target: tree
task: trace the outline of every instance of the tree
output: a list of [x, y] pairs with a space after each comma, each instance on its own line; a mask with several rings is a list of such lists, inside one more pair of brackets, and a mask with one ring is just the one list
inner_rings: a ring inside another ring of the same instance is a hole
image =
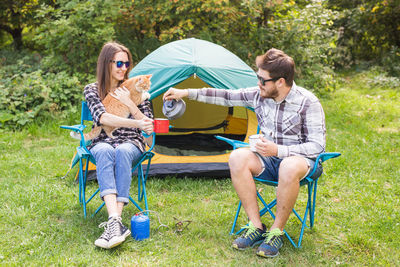
[[340, 46], [349, 49], [353, 61], [362, 59], [365, 60], [374, 60], [383, 56], [389, 52], [400, 48], [400, 0], [359, 0], [351, 2], [344, 0], [328, 0], [330, 8], [341, 11], [342, 16], [338, 17], [336, 21], [336, 27], [341, 28], [341, 33], [339, 41]]
[[25, 28], [39, 25], [40, 21], [37, 20], [36, 17], [37, 12], [41, 4], [45, 2], [51, 5], [53, 1], [29, 0], [2, 0], [0, 3], [0, 30], [4, 31], [10, 34], [13, 39], [14, 47], [18, 50], [23, 47], [22, 33]]
[[42, 67], [47, 71], [53, 72], [66, 71], [70, 74], [77, 73], [82, 73], [86, 75], [95, 74], [97, 57], [104, 43], [113, 40], [115, 36], [115, 17], [118, 15], [119, 7], [113, 0], [94, 0], [90, 1], [76, 0], [57, 0], [57, 7], [47, 5], [43, 5], [38, 13], [37, 17], [44, 21], [37, 29], [34, 41], [43, 48], [44, 57], [42, 63]]

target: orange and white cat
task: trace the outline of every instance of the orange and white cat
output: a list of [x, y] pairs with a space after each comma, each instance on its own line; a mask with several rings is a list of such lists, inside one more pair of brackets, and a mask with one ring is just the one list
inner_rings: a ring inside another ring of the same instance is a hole
[[[145, 100], [150, 98], [149, 90], [151, 85], [150, 78], [151, 80], [152, 75], [139, 75], [126, 80], [119, 87], [126, 87], [130, 92], [130, 97], [133, 102], [137, 105], [141, 104]], [[117, 99], [113, 97], [110, 93], [114, 93], [115, 89], [112, 92], [108, 93], [102, 102], [107, 112], [120, 117], [127, 118], [130, 113], [129, 108]], [[91, 132], [84, 134], [85, 140], [91, 140], [95, 138], [100, 135], [102, 128], [109, 137], [114, 138], [113, 131], [118, 128], [104, 125], [103, 125], [101, 126], [96, 126], [92, 128]], [[70, 135], [74, 138], [79, 140], [81, 139], [80, 134], [75, 132], [71, 132]], [[146, 116], [139, 110], [136, 114], [136, 119], [141, 119]]]

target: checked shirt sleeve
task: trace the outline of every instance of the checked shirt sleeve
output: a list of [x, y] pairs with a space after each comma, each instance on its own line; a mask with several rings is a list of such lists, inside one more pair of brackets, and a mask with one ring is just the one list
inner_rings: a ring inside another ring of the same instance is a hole
[[151, 104], [149, 100], [146, 100], [138, 106], [138, 109], [147, 117], [151, 119], [155, 118], [154, 117], [151, 107]]
[[96, 85], [94, 84], [88, 84], [84, 89], [84, 96], [93, 119], [94, 124], [98, 126], [100, 126], [101, 125], [100, 120], [101, 115], [106, 112], [104, 105], [102, 103], [98, 94], [98, 89]]
[[236, 90], [220, 89], [211, 88], [195, 89], [188, 89], [188, 95], [189, 99], [192, 99], [197, 101], [202, 102], [224, 106], [238, 106], [253, 107], [254, 100], [257, 93], [257, 87], [253, 88], [244, 88]]

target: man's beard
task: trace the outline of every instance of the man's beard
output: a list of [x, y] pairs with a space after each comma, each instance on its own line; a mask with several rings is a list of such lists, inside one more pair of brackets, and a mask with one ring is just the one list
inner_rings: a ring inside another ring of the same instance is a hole
[[260, 89], [260, 90], [262, 93], [260, 94], [262, 98], [274, 98], [278, 97], [279, 93], [275, 85], [271, 90], [267, 91], [263, 90]]

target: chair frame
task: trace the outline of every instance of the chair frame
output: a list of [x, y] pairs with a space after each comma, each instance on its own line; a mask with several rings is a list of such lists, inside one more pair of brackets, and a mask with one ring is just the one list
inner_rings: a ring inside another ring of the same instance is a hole
[[[301, 224], [301, 228], [298, 240], [296, 243], [284, 228], [283, 232], [295, 248], [300, 248], [302, 242], [304, 231], [306, 227], [311, 229], [314, 225], [317, 187], [319, 177], [315, 179], [310, 178], [314, 174], [317, 169], [318, 164], [315, 164], [314, 167], [306, 177], [300, 181], [300, 186], [307, 185], [308, 196], [305, 213], [302, 218], [297, 211], [293, 208], [293, 212]], [[257, 190], [257, 198], [261, 201], [263, 208], [259, 210], [260, 218], [268, 212], [275, 221], [275, 215], [272, 210], [276, 205], [277, 201], [276, 198], [267, 204], [259, 192]], [[234, 140], [220, 136], [214, 136], [218, 139], [226, 142], [232, 145], [233, 149], [236, 149], [242, 147], [247, 147], [250, 145], [245, 142]], [[339, 157], [341, 154], [337, 152], [326, 152], [318, 155], [316, 162], [321, 164], [328, 159]], [[235, 229], [242, 205], [240, 200], [231, 229], [230, 234], [238, 235], [244, 230], [243, 228], [236, 232]], [[256, 181], [271, 186], [278, 187], [278, 182], [266, 180], [254, 177], [252, 178]], [[310, 221], [309, 225], [307, 225], [308, 216]]]
[[[100, 191], [99, 187], [86, 201], [86, 187], [89, 162], [96, 164], [94, 157], [87, 148], [89, 142], [85, 141], [83, 133], [84, 129], [86, 128], [85, 121], [93, 121], [91, 114], [86, 102], [82, 100], [81, 115], [81, 122], [79, 125], [67, 126], [60, 126], [60, 128], [74, 131], [80, 134], [81, 138], [79, 147], [75, 148], [77, 152], [71, 164], [71, 170], [79, 162], [78, 184], [79, 182], [79, 201], [82, 206], [85, 219], [87, 216], [87, 205]], [[152, 144], [150, 148], [142, 154], [142, 156], [133, 164], [132, 173], [134, 173], [137, 169], [138, 183], [138, 203], [144, 200], [145, 210], [148, 210], [148, 204], [146, 190], [146, 183], [151, 162], [151, 160], [154, 155], [153, 150], [155, 143], [155, 133], [148, 135], [143, 132], [141, 133], [146, 137], [152, 137]], [[135, 200], [130, 196], [129, 197], [130, 201], [141, 211], [144, 211]], [[104, 201], [96, 210], [92, 216], [92, 217], [102, 209], [105, 204]], [[145, 173], [143, 170], [142, 163], [147, 160], [147, 167]]]

